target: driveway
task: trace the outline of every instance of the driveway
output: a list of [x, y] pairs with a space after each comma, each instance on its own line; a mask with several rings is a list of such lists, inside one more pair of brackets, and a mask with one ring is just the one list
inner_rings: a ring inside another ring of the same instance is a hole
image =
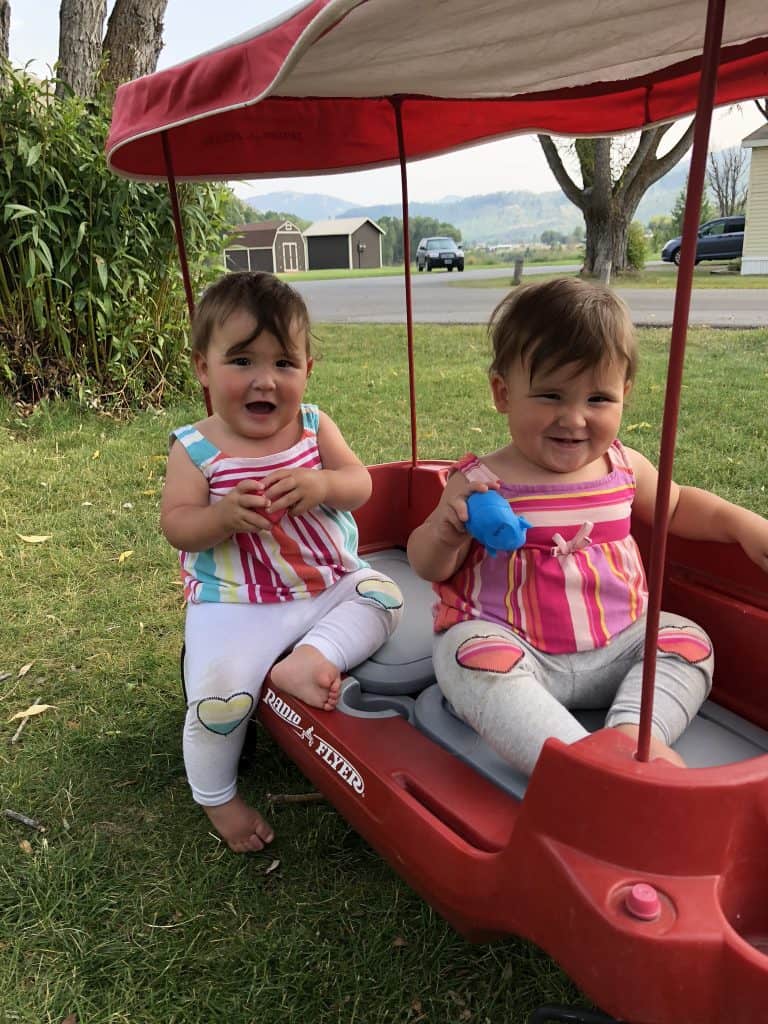
[[[421, 323], [486, 323], [493, 309], [506, 293], [511, 274], [510, 268], [484, 270], [466, 270], [463, 274], [444, 272], [412, 274], [414, 321]], [[405, 321], [405, 303], [403, 278], [395, 276], [297, 282], [296, 286], [307, 302], [313, 319], [317, 322], [367, 322], [396, 323]], [[761, 289], [696, 289], [693, 293], [689, 322], [693, 324], [729, 327], [753, 327], [768, 326], [768, 291]], [[627, 303], [637, 325], [669, 326], [672, 322], [674, 290], [618, 288], [619, 292]], [[574, 265], [530, 267], [524, 276], [571, 271], [579, 269]], [[459, 286], [458, 281], [469, 281], [480, 278], [499, 278], [499, 287], [476, 288]]]

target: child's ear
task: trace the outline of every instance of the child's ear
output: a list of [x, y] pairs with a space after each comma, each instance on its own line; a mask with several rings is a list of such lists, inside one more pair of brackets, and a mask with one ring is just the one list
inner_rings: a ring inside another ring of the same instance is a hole
[[308, 357], [307, 362], [307, 378], [311, 375], [313, 368], [314, 364], [314, 360], [312, 357]]
[[628, 380], [625, 382], [623, 396], [625, 400], [628, 397], [632, 389], [633, 384], [632, 380]]
[[192, 355], [194, 370], [199, 381], [203, 387], [208, 387], [208, 378], [207, 359], [204, 353], [195, 350]]
[[507, 384], [503, 377], [496, 373], [493, 373], [490, 378], [490, 383], [494, 404], [497, 411], [505, 414], [508, 410], [509, 399], [508, 398], [508, 389]]

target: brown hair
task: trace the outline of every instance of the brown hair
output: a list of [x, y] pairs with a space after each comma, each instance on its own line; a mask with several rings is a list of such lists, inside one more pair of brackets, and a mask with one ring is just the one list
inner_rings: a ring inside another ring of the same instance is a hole
[[[257, 322], [253, 337], [266, 330], [276, 337], [286, 355], [292, 349], [291, 330], [297, 321], [304, 330], [306, 338], [306, 355], [310, 356], [310, 324], [308, 311], [303, 299], [297, 291], [271, 274], [263, 272], [232, 272], [224, 275], [206, 289], [195, 311], [192, 326], [191, 345], [193, 353], [206, 354], [215, 327], [223, 325], [230, 314], [237, 310], [244, 310], [251, 314]], [[243, 348], [251, 341], [244, 338]]]
[[514, 290], [497, 305], [490, 318], [488, 330], [494, 352], [489, 374], [504, 376], [517, 359], [527, 363], [531, 380], [541, 369], [556, 370], [573, 363], [578, 371], [597, 366], [604, 361], [626, 366], [626, 382], [632, 382], [637, 371], [637, 350], [635, 334], [629, 311], [624, 302], [609, 289], [601, 285], [575, 278], [560, 278], [549, 281], [524, 285]]

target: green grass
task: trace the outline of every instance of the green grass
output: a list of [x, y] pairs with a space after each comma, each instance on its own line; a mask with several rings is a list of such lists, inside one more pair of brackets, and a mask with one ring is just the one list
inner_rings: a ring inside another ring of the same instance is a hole
[[[726, 264], [709, 263], [697, 267], [694, 272], [693, 287], [699, 289], [768, 289], [768, 275], [752, 275], [742, 276], [738, 273], [728, 272]], [[652, 267], [639, 272], [626, 273], [612, 279], [611, 284], [618, 289], [665, 289], [672, 290], [676, 287], [677, 275], [677, 268], [670, 264], [669, 267]], [[498, 288], [503, 286], [499, 277], [475, 279], [460, 277], [452, 283], [454, 287], [489, 288]], [[537, 274], [536, 281], [542, 281], [556, 277], [569, 276], [578, 276], [577, 272], [569, 273], [565, 272], [551, 275]], [[510, 267], [510, 283], [512, 278], [512, 271]]]
[[[215, 841], [188, 795], [179, 745], [183, 710], [177, 667], [183, 617], [175, 556], [158, 532], [157, 516], [168, 430], [200, 415], [200, 401], [192, 398], [164, 411], [148, 410], [124, 422], [53, 403], [22, 419], [12, 406], [0, 410], [4, 471], [0, 485], [0, 671], [12, 674], [0, 684], [0, 804], [43, 821], [48, 831], [40, 835], [0, 817], [0, 1021], [4, 1024], [57, 1024], [74, 1012], [80, 1024], [205, 1024], [216, 1021], [315, 1024], [520, 1023], [540, 1003], [580, 1001], [579, 993], [545, 955], [513, 937], [491, 946], [471, 946], [450, 930], [327, 805], [293, 806], [273, 812], [278, 838], [269, 857], [235, 857]], [[765, 454], [768, 438], [768, 332], [691, 330], [677, 479], [709, 487], [766, 515]], [[369, 462], [407, 457], [406, 374], [402, 327], [319, 326], [320, 359], [308, 395], [333, 415], [360, 456]], [[416, 327], [422, 455], [454, 458], [469, 448], [485, 452], [504, 442], [504, 423], [492, 409], [485, 382], [487, 345], [482, 328]], [[668, 331], [641, 331], [642, 374], [625, 416], [624, 439], [655, 458]], [[245, 751], [241, 782], [245, 796], [263, 807], [266, 792], [303, 792], [309, 787], [265, 733], [254, 726]], [[8, 744], [17, 724], [8, 719], [37, 698], [54, 707], [29, 721], [16, 746]], [[51, 535], [42, 543], [24, 542], [18, 535]]]

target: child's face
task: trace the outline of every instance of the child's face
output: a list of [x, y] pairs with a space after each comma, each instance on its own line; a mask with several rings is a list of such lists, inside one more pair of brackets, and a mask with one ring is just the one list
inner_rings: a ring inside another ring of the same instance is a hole
[[266, 330], [254, 337], [257, 321], [246, 310], [234, 310], [221, 325], [214, 328], [207, 352], [194, 354], [195, 370], [203, 386], [208, 388], [213, 411], [234, 436], [255, 440], [264, 440], [284, 430], [288, 433], [294, 428], [312, 364], [306, 353], [306, 329], [297, 322], [290, 329], [290, 353], [285, 352], [277, 339]]
[[518, 360], [504, 377], [495, 376], [490, 380], [496, 409], [507, 416], [511, 437], [521, 457], [533, 467], [557, 474], [575, 473], [602, 457], [618, 434], [622, 416], [624, 400], [631, 386], [625, 379], [624, 368], [608, 363], [576, 373], [573, 364], [554, 369], [543, 369], [531, 380], [528, 365]]

